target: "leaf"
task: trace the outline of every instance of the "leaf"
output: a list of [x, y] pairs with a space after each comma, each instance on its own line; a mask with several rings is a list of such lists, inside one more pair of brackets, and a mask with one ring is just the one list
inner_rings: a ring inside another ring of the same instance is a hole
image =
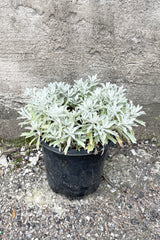
[[37, 136], [35, 137], [30, 141], [29, 146], [31, 146], [33, 142], [37, 139]]
[[114, 136], [117, 136], [118, 138], [118, 136], [117, 132], [112, 130], [106, 129], [105, 130], [106, 132]]
[[66, 146], [64, 150], [64, 154], [66, 155], [68, 150], [68, 146]]
[[16, 218], [16, 210], [14, 208], [12, 212], [12, 217], [15, 218]]
[[94, 150], [94, 146], [95, 146], [93, 142], [92, 146], [90, 143], [88, 143], [86, 149], [88, 153], [89, 153], [89, 152]]
[[127, 141], [130, 145], [131, 142], [129, 138], [124, 132], [123, 130], [119, 128], [118, 131], [122, 137], [123, 135], [124, 139], [125, 137]]
[[88, 133], [87, 134], [88, 138], [89, 136], [90, 145], [94, 144], [93, 143], [93, 139], [92, 130]]
[[117, 141], [122, 148], [124, 147], [123, 142], [119, 137], [116, 137]]
[[58, 138], [61, 137], [62, 133], [62, 127], [60, 123], [59, 126]]
[[39, 149], [40, 143], [40, 135], [37, 140], [36, 147], [37, 151]]
[[141, 125], [145, 126], [146, 125], [144, 121], [136, 119], [135, 121]]
[[113, 142], [115, 145], [117, 143], [116, 139], [110, 135], [107, 135], [107, 138]]
[[21, 134], [21, 136], [25, 136], [27, 138], [31, 138], [29, 137], [35, 136], [35, 132], [31, 131], [33, 132], [25, 132]]
[[126, 135], [128, 136], [132, 143], [136, 143], [137, 142], [135, 136], [134, 138], [134, 133], [132, 129], [130, 133], [124, 128], [125, 129], [123, 129]]
[[78, 144], [79, 145], [84, 148], [85, 148], [85, 146], [84, 142], [80, 141], [82, 140], [76, 139], [75, 139]]
[[71, 144], [71, 138], [70, 136], [67, 140], [67, 145], [64, 150], [65, 155], [66, 155], [69, 148]]

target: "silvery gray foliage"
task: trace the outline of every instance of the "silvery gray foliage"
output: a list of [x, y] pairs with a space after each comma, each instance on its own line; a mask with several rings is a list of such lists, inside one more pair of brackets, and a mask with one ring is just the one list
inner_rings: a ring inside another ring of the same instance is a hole
[[19, 112], [22, 126], [25, 126], [27, 132], [21, 134], [27, 138], [32, 137], [32, 142], [36, 142], [38, 148], [40, 143], [40, 139], [44, 140], [50, 144], [57, 147], [66, 154], [69, 148], [74, 148], [78, 150], [82, 148], [87, 149], [88, 153], [100, 145], [108, 144], [109, 140], [116, 144], [117, 140], [121, 146], [123, 138], [130, 142], [136, 143], [133, 128], [139, 124], [144, 125], [146, 123], [136, 118], [144, 114], [140, 105], [136, 106], [125, 97], [125, 89], [114, 84], [108, 83], [102, 83], [97, 79], [97, 75], [93, 76], [90, 76], [84, 82], [82, 79], [74, 81], [74, 85], [72, 86], [64, 82], [54, 82], [50, 84], [42, 89], [27, 89], [26, 93], [27, 95], [25, 107], [21, 108]]

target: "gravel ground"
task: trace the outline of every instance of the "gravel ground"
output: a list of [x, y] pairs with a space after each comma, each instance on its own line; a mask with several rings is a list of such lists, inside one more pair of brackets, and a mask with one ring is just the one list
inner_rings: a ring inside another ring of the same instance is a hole
[[98, 239], [107, 240], [160, 240], [160, 149], [154, 141], [141, 141], [136, 145], [126, 145], [122, 148], [115, 146], [111, 147], [108, 152], [108, 156], [105, 163], [104, 173], [99, 187], [96, 192], [81, 199], [71, 201], [65, 197], [55, 193], [50, 189], [47, 182], [42, 152], [38, 152], [34, 149], [25, 153], [25, 147], [17, 148], [6, 148], [4, 152], [0, 154], [0, 179], [1, 183], [0, 200], [0, 239], [7, 240], [60, 240], [64, 239], [87, 240], [94, 240]]

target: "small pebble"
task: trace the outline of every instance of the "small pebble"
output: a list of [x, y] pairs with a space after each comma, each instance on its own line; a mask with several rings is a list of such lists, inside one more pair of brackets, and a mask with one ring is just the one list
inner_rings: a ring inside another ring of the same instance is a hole
[[136, 151], [133, 149], [130, 150], [131, 152], [134, 156], [137, 155]]
[[2, 155], [0, 158], [0, 167], [6, 167], [7, 168], [8, 167], [8, 163], [7, 159], [5, 155]]

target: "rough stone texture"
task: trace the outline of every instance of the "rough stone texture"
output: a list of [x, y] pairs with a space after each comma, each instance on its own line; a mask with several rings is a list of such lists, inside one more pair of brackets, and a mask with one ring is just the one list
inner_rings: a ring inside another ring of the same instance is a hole
[[[2, 154], [0, 149], [0, 179], [1, 184], [0, 199], [0, 239], [7, 240], [107, 240], [160, 240], [160, 149], [155, 142], [143, 141], [135, 145], [125, 146], [121, 148], [117, 146], [111, 146], [108, 150], [108, 156], [106, 160], [102, 178], [99, 187], [96, 192], [88, 195], [81, 199], [71, 200], [54, 192], [50, 189], [47, 181], [45, 167], [41, 151], [37, 152], [35, 147], [27, 153], [28, 146], [24, 146], [16, 149], [6, 143], [0, 143], [0, 147]], [[40, 157], [36, 164], [29, 164], [33, 161], [33, 157]], [[7, 158], [7, 164], [3, 161]]]
[[16, 119], [17, 115], [16, 110], [23, 102], [23, 92], [26, 87], [41, 87], [54, 80], [71, 82], [75, 79], [96, 73], [104, 81], [109, 81], [124, 85], [128, 91], [128, 95], [136, 103], [143, 104], [147, 114], [145, 118], [147, 122], [147, 127], [145, 131], [140, 129], [139, 136], [156, 135], [160, 134], [159, 127], [160, 123], [156, 122], [155, 117], [160, 114], [160, 64], [159, 60], [160, 56], [160, 0], [95, 0], [91, 1], [87, 0], [68, 0], [64, 1], [58, 0], [54, 1], [48, 0], [5, 0], [0, 3], [0, 115], [0, 136], [7, 138], [14, 138], [19, 136], [20, 132]]

